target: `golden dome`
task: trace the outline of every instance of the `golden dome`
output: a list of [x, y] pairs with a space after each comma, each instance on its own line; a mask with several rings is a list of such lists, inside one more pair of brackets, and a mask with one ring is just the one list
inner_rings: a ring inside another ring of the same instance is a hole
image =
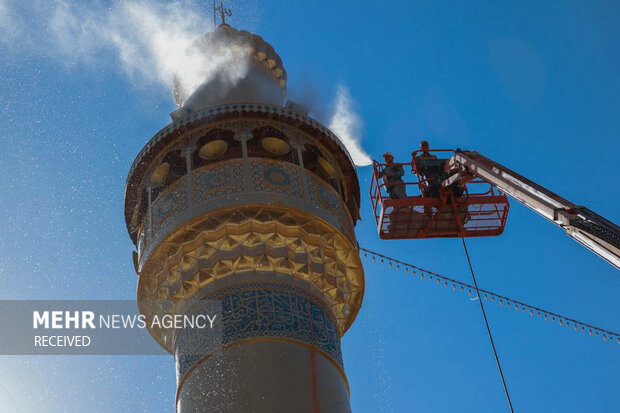
[[[195, 43], [199, 48], [201, 43], [207, 45], [216, 42], [221, 42], [222, 46], [229, 48], [238, 53], [242, 53], [250, 58], [250, 63], [257, 67], [268, 74], [282, 91], [282, 95], [285, 95], [287, 83], [287, 74], [281, 59], [272, 46], [264, 40], [261, 36], [249, 32], [245, 30], [238, 30], [225, 23], [219, 25], [216, 31], [205, 35]], [[174, 88], [174, 93], [175, 99], [180, 106], [187, 97], [180, 84], [175, 81]]]

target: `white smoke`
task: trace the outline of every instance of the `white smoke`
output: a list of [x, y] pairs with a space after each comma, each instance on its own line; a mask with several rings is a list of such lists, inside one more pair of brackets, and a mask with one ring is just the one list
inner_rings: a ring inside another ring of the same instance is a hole
[[[118, 64], [135, 85], [146, 86], [157, 85], [169, 92], [176, 80], [187, 96], [192, 93], [202, 84], [218, 76], [234, 85], [246, 76], [248, 68], [247, 58], [240, 47], [232, 47], [204, 38], [204, 34], [213, 30], [211, 19], [204, 16], [197, 0], [179, 0], [168, 2], [161, 0], [113, 0], [105, 3], [96, 1], [85, 3], [62, 0], [35, 0], [31, 2], [23, 2], [19, 0], [0, 0], [0, 35], [4, 35], [4, 44], [20, 42], [71, 65], [86, 64], [90, 66], [109, 63], [108, 54], [115, 56]], [[360, 140], [362, 122], [356, 112], [348, 88], [339, 84], [334, 103], [334, 112], [328, 126], [342, 141], [357, 166], [371, 165], [371, 158], [361, 149]]]
[[112, 52], [120, 66], [128, 75], [134, 84], [142, 86], [157, 85], [170, 89], [176, 77], [187, 94], [192, 93], [204, 82], [211, 80], [217, 75], [222, 75], [234, 85], [247, 74], [247, 62], [242, 53], [235, 52], [232, 48], [214, 42], [201, 41], [199, 48], [195, 42], [213, 29], [211, 19], [203, 14], [196, 0], [181, 0], [169, 2], [158, 0], [140, 0], [132, 1], [114, 0], [110, 3], [84, 3], [61, 0], [37, 1], [26, 7], [15, 2], [11, 6], [10, 0], [0, 0], [0, 22], [21, 9], [25, 14], [37, 16], [34, 26], [42, 27], [43, 33], [30, 33], [45, 52], [69, 64], [95, 64], [100, 54]]
[[354, 109], [354, 105], [348, 90], [344, 85], [339, 85], [337, 89], [336, 98], [334, 104], [334, 112], [329, 123], [329, 127], [340, 139], [350, 154], [355, 165], [360, 166], [366, 166], [371, 164], [372, 160], [364, 151], [361, 147], [360, 141], [362, 122], [359, 116]]
[[5, 42], [15, 37], [19, 31], [19, 27], [17, 25], [11, 8], [7, 0], [0, 0], [0, 41]]

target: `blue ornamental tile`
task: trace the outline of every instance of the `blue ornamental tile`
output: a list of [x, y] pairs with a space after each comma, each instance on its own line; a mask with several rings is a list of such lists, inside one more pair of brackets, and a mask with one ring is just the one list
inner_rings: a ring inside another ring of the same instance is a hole
[[[342, 357], [340, 349], [340, 339], [335, 323], [327, 316], [318, 300], [307, 292], [292, 286], [266, 283], [246, 283], [220, 290], [212, 294], [208, 299], [220, 299], [222, 304], [223, 342], [224, 346], [248, 339], [272, 338], [276, 337], [300, 342], [316, 348], [329, 356], [342, 367]], [[175, 354], [187, 354], [199, 347], [201, 339], [199, 336], [178, 340]], [[182, 377], [189, 368], [200, 359], [195, 357], [177, 358], [177, 373]]]

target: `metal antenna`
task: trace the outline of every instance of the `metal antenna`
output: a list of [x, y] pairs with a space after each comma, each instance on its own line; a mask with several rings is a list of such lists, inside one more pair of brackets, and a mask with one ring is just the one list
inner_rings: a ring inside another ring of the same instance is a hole
[[215, 30], [217, 25], [216, 22], [216, 16], [217, 8], [216, 10], [215, 0], [213, 0], [213, 16], [214, 32]]
[[215, 0], [213, 0], [214, 16], [214, 26], [216, 26], [216, 13], [219, 12], [221, 16], [222, 22], [221, 24], [226, 24], [225, 19], [226, 16], [232, 16], [232, 10], [225, 7], [223, 2], [220, 2], [220, 4], [217, 8], [215, 5]]

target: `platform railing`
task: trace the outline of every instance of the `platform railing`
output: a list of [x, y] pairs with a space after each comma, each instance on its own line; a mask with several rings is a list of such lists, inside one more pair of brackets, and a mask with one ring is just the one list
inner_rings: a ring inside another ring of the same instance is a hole
[[[458, 184], [462, 192], [461, 196], [454, 196], [452, 190], [445, 188], [440, 189], [438, 196], [425, 196], [425, 189], [430, 186], [428, 178], [421, 174], [416, 158], [422, 151], [415, 151], [412, 155], [412, 162], [404, 163], [385, 163], [373, 162], [373, 175], [371, 180], [369, 193], [373, 212], [377, 223], [380, 236], [388, 238], [413, 238], [404, 229], [409, 219], [403, 211], [409, 211], [409, 214], [425, 214], [430, 216], [428, 210], [436, 211], [423, 230], [432, 230], [434, 236], [475, 236], [498, 235], [502, 232], [506, 222], [509, 205], [506, 196], [496, 188], [479, 178], [473, 178], [465, 184]], [[401, 166], [404, 170], [401, 182], [389, 183], [380, 175], [387, 166]], [[402, 184], [407, 194], [407, 198], [391, 198], [387, 188]], [[442, 230], [442, 226], [447, 226], [448, 220], [456, 224], [458, 230]], [[388, 234], [389, 228], [400, 227], [402, 236]], [[431, 180], [446, 179], [454, 172], [446, 170], [441, 178], [432, 176]], [[455, 213], [448, 217], [439, 211], [447, 207]], [[435, 150], [430, 153], [437, 152], [445, 154], [453, 154], [454, 150]], [[465, 212], [462, 218], [457, 211]]]

